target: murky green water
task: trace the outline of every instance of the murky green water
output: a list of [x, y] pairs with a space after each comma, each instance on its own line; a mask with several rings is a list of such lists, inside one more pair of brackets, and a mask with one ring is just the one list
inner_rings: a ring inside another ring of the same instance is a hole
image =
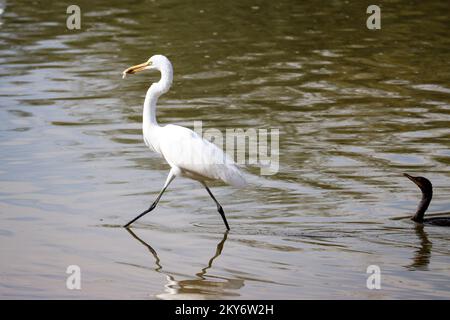
[[[119, 1], [76, 1], [82, 12], [82, 30], [66, 29], [66, 3], [40, 1], [1, 1], [0, 30], [0, 255], [0, 298], [135, 298], [139, 299], [226, 298], [240, 299], [359, 298], [450, 298], [450, 229], [441, 227], [417, 227], [408, 219], [396, 219], [413, 214], [421, 193], [402, 173], [426, 175], [436, 187], [429, 213], [450, 212], [450, 41], [448, 5], [445, 1], [409, 2], [394, 1], [382, 5], [382, 30], [370, 31], [366, 29], [367, 4], [344, 1], [297, 3], [285, 1], [195, 1], [150, 1], [130, 3]], [[203, 128], [276, 128], [280, 130], [280, 167], [277, 175], [261, 177], [255, 165], [247, 170], [256, 181], [243, 191], [218, 184], [212, 189], [226, 211], [232, 230], [227, 234], [213, 202], [199, 184], [182, 178], [175, 180], [154, 213], [137, 222], [131, 234], [120, 226], [148, 206], [160, 190], [169, 168], [164, 161], [145, 147], [141, 134], [141, 117], [144, 94], [150, 82], [159, 79], [157, 74], [145, 73], [121, 80], [121, 71], [157, 53], [166, 54], [173, 63], [175, 74], [173, 89], [159, 102], [158, 118], [161, 123], [175, 123], [191, 127], [194, 120], [203, 120]], [[66, 267], [78, 264], [82, 273], [82, 290], [66, 290]], [[366, 289], [366, 267], [377, 264], [382, 272], [381, 290]]]

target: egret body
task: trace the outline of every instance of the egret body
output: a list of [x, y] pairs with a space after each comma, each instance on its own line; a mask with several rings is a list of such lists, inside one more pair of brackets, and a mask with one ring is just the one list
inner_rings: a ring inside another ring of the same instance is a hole
[[206, 182], [210, 180], [221, 180], [226, 183], [238, 187], [244, 186], [246, 182], [242, 174], [232, 159], [214, 144], [204, 139], [190, 129], [176, 125], [171, 124], [160, 126], [156, 119], [156, 106], [159, 97], [169, 91], [173, 78], [173, 70], [172, 65], [166, 57], [161, 55], [154, 55], [146, 62], [131, 67], [122, 72], [124, 76], [146, 70], [158, 70], [161, 74], [161, 79], [151, 85], [146, 93], [143, 110], [143, 135], [145, 143], [152, 150], [162, 155], [171, 168], [162, 190], [149, 208], [125, 225], [127, 227], [140, 218], [155, 208], [164, 192], [172, 181], [178, 176], [183, 176], [200, 182], [214, 201], [227, 229], [230, 229], [222, 207], [213, 195]]

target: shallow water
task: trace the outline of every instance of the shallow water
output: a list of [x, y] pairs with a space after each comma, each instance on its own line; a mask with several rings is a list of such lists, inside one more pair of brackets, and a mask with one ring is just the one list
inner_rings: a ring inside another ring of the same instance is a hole
[[[402, 173], [427, 176], [436, 188], [429, 213], [450, 212], [450, 82], [448, 5], [442, 1], [410, 2], [393, 1], [382, 6], [382, 30], [366, 30], [366, 6], [342, 1], [301, 3], [248, 1], [198, 2], [189, 5], [182, 1], [150, 1], [126, 6], [120, 1], [78, 1], [82, 13], [82, 29], [73, 31], [66, 29], [66, 3], [0, 1], [0, 146], [0, 298], [10, 298], [262, 299], [337, 298], [450, 298], [450, 228], [416, 226], [407, 218], [414, 212], [421, 193]], [[203, 128], [272, 128], [280, 130], [280, 165], [278, 174], [260, 177], [257, 165], [246, 168], [252, 182], [244, 191], [218, 184], [211, 189], [224, 207], [232, 230], [226, 234], [213, 202], [198, 183], [176, 178], [154, 212], [135, 224], [132, 233], [120, 227], [149, 205], [163, 185], [169, 168], [162, 159], [144, 146], [141, 133], [141, 114], [144, 95], [149, 83], [158, 79], [157, 73], [139, 74], [122, 81], [121, 72], [130, 65], [140, 63], [156, 52], [169, 56], [176, 72], [172, 90], [159, 101], [158, 118], [161, 123], [175, 123], [192, 127], [195, 120], [203, 120]], [[82, 290], [66, 289], [66, 267], [78, 264], [82, 273]], [[381, 290], [366, 289], [366, 267], [377, 264], [381, 270]]]

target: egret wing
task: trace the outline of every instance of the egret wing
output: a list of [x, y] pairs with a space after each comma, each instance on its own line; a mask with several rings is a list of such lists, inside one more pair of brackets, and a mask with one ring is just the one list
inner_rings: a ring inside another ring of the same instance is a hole
[[229, 184], [236, 186], [244, 186], [246, 182], [242, 174], [236, 164], [230, 157], [214, 144], [204, 139], [190, 129], [174, 125], [168, 125], [161, 128], [162, 132], [162, 136], [159, 146], [162, 154], [166, 160], [171, 166], [175, 166], [186, 172], [199, 180], [210, 179], [214, 180], [219, 179]]

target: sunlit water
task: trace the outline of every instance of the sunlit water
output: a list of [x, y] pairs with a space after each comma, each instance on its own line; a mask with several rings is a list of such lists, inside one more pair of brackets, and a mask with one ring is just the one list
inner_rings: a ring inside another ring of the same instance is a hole
[[[366, 5], [339, 1], [296, 4], [288, 2], [234, 1], [211, 2], [155, 1], [126, 5], [121, 1], [77, 1], [82, 11], [82, 30], [66, 29], [66, 4], [59, 2], [0, 1], [0, 33], [0, 258], [0, 298], [268, 299], [329, 298], [450, 298], [450, 228], [416, 226], [409, 219], [421, 194], [402, 172], [427, 176], [436, 189], [429, 213], [450, 212], [450, 87], [448, 5], [443, 1], [405, 3], [394, 1], [382, 6], [382, 30], [366, 30]], [[147, 72], [121, 80], [121, 71], [157, 53], [166, 54], [173, 62], [175, 74], [173, 89], [160, 100], [158, 114], [159, 123], [175, 123], [192, 127], [195, 120], [203, 119], [203, 128], [280, 129], [280, 166], [277, 175], [260, 176], [257, 165], [246, 169], [253, 181], [244, 191], [216, 183], [211, 189], [224, 207], [232, 230], [228, 235], [211, 199], [198, 183], [176, 178], [154, 212], [135, 224], [132, 233], [119, 227], [151, 204], [165, 180], [169, 168], [162, 159], [144, 146], [141, 134], [142, 103], [146, 89], [159, 75]], [[66, 289], [66, 267], [78, 264], [82, 273], [82, 290]], [[367, 266], [378, 265], [382, 271], [381, 290], [367, 290]]]

